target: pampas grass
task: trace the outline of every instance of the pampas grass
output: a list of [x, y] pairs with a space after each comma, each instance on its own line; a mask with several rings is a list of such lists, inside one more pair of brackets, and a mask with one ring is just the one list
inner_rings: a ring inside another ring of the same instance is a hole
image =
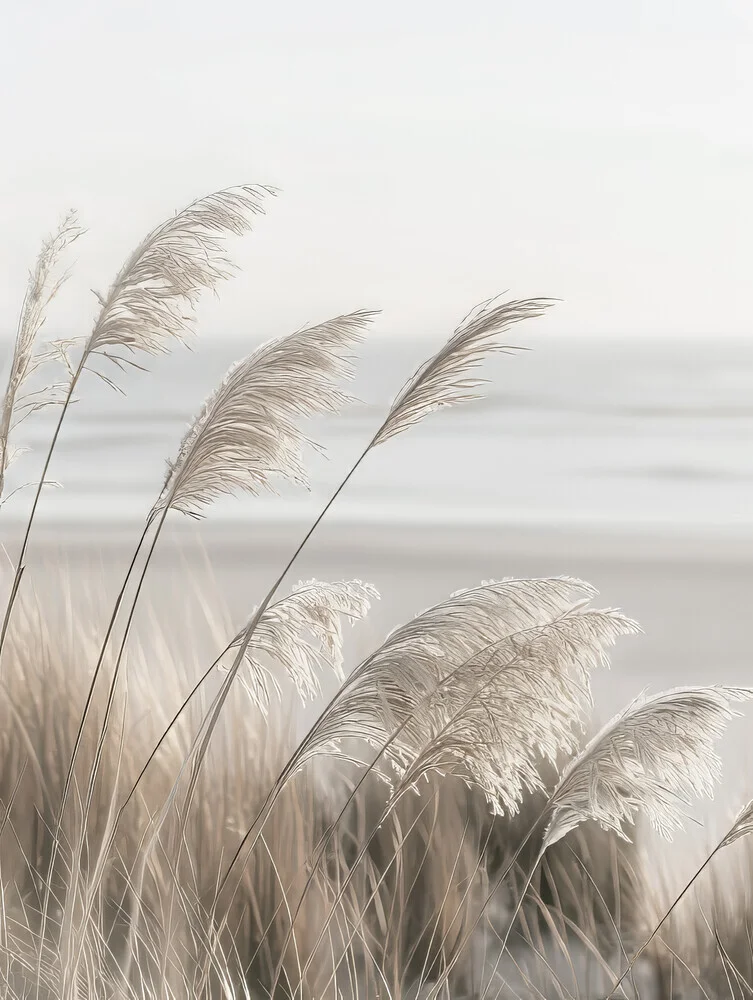
[[582, 822], [591, 819], [624, 838], [623, 822], [635, 822], [635, 815], [639, 810], [647, 816], [653, 828], [666, 839], [671, 840], [673, 832], [682, 828], [681, 806], [689, 804], [693, 797], [710, 796], [721, 776], [721, 763], [713, 744], [722, 736], [726, 723], [736, 714], [730, 704], [753, 698], [753, 688], [712, 686], [679, 688], [650, 697], [641, 697], [612, 719], [565, 769], [549, 803], [550, 819], [544, 839], [545, 846], [555, 843]]
[[[354, 624], [367, 615], [372, 601], [380, 597], [374, 586], [357, 580], [329, 583], [311, 580], [297, 584], [289, 595], [268, 606], [255, 627], [252, 642], [247, 646], [244, 654], [248, 668], [247, 678], [242, 678], [249, 697], [265, 713], [270, 702], [270, 686], [280, 698], [281, 688], [268, 664], [275, 664], [284, 669], [303, 702], [315, 700], [321, 693], [321, 674], [330, 669], [338, 681], [343, 682], [343, 618]], [[240, 646], [244, 636], [245, 628], [229, 644], [230, 651]]]
[[374, 443], [379, 444], [407, 430], [438, 409], [482, 398], [477, 391], [486, 381], [474, 376], [474, 372], [488, 355], [495, 352], [510, 353], [516, 349], [500, 344], [498, 338], [516, 323], [541, 316], [553, 303], [548, 299], [505, 301], [498, 297], [477, 305], [462, 322], [444, 346], [415, 373], [396, 397], [382, 426], [375, 437]]
[[[157, 619], [145, 598], [149, 564], [170, 513], [201, 520], [221, 496], [273, 492], [277, 481], [307, 488], [308, 417], [339, 412], [350, 401], [342, 385], [354, 372], [352, 353], [377, 314], [360, 310], [269, 342], [236, 363], [198, 412], [175, 451], [116, 595], [86, 590], [76, 573], [64, 573], [43, 595], [24, 574], [32, 522], [64, 418], [84, 372], [91, 371], [117, 389], [117, 370], [190, 340], [198, 298], [232, 274], [224, 240], [247, 233], [274, 191], [243, 185], [201, 198], [148, 234], [103, 295], [89, 336], [71, 344], [37, 344], [44, 317], [59, 286], [58, 259], [81, 232], [72, 214], [42, 248], [24, 300], [0, 420], [0, 491], [18, 423], [52, 402], [61, 408], [21, 543], [0, 634], [0, 995], [10, 998], [165, 1000], [381, 998], [590, 996], [660, 989], [733, 996], [753, 991], [749, 942], [720, 916], [688, 919], [687, 892], [719, 855], [749, 858], [753, 808], [747, 804], [680, 893], [661, 902], [641, 847], [626, 841], [626, 827], [640, 815], [663, 836], [672, 836], [693, 799], [710, 793], [721, 777], [714, 744], [749, 689], [714, 686], [677, 689], [633, 702], [591, 739], [591, 676], [616, 642], [641, 631], [622, 611], [595, 608], [592, 586], [572, 578], [489, 580], [457, 592], [399, 626], [353, 666], [343, 624], [358, 626], [379, 594], [362, 580], [286, 582], [304, 546], [370, 453], [438, 409], [478, 399], [480, 364], [490, 352], [515, 353], [501, 339], [513, 326], [543, 316], [552, 301], [490, 299], [474, 308], [438, 350], [404, 384], [348, 472], [242, 623], [229, 621], [220, 596], [205, 580], [186, 590], [179, 622]], [[294, 738], [294, 704], [321, 699], [325, 678], [340, 684], [302, 740]], [[42, 394], [26, 394], [28, 376], [56, 356], [69, 377]]]
[[305, 487], [308, 483], [303, 461], [304, 448], [313, 444], [302, 433], [296, 421], [320, 413], [337, 413], [350, 401], [338, 385], [354, 374], [348, 354], [357, 345], [373, 315], [363, 310], [304, 330], [266, 344], [233, 366], [200, 411], [182, 441], [177, 459], [170, 464], [166, 482], [150, 517], [155, 517], [161, 510], [172, 509], [197, 518], [210, 503], [221, 495], [245, 490], [255, 496], [262, 490], [272, 490], [275, 476]]
[[56, 274], [63, 253], [83, 234], [75, 212], [68, 212], [53, 235], [45, 239], [30, 277], [19, 318], [5, 393], [0, 411], [0, 498], [3, 492], [6, 471], [20, 449], [14, 447], [10, 439], [12, 431], [28, 416], [58, 402], [57, 395], [62, 387], [54, 383], [34, 392], [21, 394], [31, 374], [57, 354], [51, 345], [40, 351], [36, 342], [46, 319], [46, 314], [53, 300], [68, 277], [69, 273]]
[[[688, 804], [693, 796], [712, 795], [715, 782], [720, 778], [721, 764], [713, 745], [722, 735], [727, 721], [735, 715], [730, 703], [753, 698], [753, 689], [712, 686], [679, 688], [648, 698], [638, 698], [609, 722], [565, 768], [539, 819], [547, 821], [541, 845], [513, 915], [514, 920], [535, 871], [547, 849], [587, 820], [594, 820], [605, 830], [627, 840], [623, 823], [634, 823], [638, 812], [644, 813], [655, 830], [667, 840], [683, 825], [679, 806]], [[636, 957], [643, 952], [655, 935], [657, 928], [643, 945], [613, 988], [613, 992], [628, 974]], [[513, 925], [512, 920], [501, 945], [503, 954]], [[738, 821], [744, 832], [747, 814], [744, 809]]]
[[241, 236], [251, 230], [253, 218], [263, 212], [265, 200], [275, 193], [269, 186], [241, 185], [215, 192], [196, 200], [154, 229], [139, 245], [124, 264], [106, 295], [97, 295], [101, 308], [84, 348], [82, 366], [86, 365], [92, 356], [101, 355], [116, 363], [135, 351], [155, 356], [169, 352], [176, 342], [183, 342], [192, 335], [195, 308], [202, 293], [213, 290], [233, 273], [233, 265], [223, 245], [227, 236]]
[[[105, 297], [95, 292], [100, 308], [90, 334], [61, 345], [60, 353], [71, 375], [62, 395], [60, 416], [54, 429], [35, 493], [16, 565], [14, 579], [0, 634], [0, 655], [5, 641], [9, 620], [25, 566], [25, 559], [38, 504], [65, 417], [83, 372], [91, 371], [113, 388], [118, 388], [113, 378], [94, 365], [100, 357], [119, 370], [130, 366], [139, 367], [130, 355], [141, 352], [147, 355], [167, 354], [175, 343], [184, 342], [191, 333], [195, 310], [202, 292], [213, 289], [233, 271], [223, 245], [227, 235], [241, 236], [251, 228], [251, 218], [261, 212], [264, 198], [274, 193], [273, 189], [246, 185], [223, 190], [198, 199], [154, 229], [128, 258]], [[72, 217], [67, 218], [57, 236], [44, 246], [25, 301], [18, 339], [24, 356], [34, 335], [48, 274], [63, 246], [77, 233]], [[71, 362], [69, 352], [78, 349], [78, 364]]]

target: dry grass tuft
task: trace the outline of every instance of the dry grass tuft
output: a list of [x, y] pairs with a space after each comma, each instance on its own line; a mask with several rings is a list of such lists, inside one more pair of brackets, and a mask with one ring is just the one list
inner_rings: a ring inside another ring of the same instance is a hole
[[[53, 267], [80, 231], [72, 215], [43, 247], [24, 301], [0, 423], [0, 492], [19, 420], [52, 402], [62, 404], [7, 592], [0, 636], [0, 997], [60, 1000], [190, 1000], [473, 997], [744, 996], [753, 992], [753, 940], [749, 931], [752, 810], [749, 804], [677, 895], [664, 899], [639, 844], [626, 840], [627, 828], [643, 817], [669, 839], [684, 820], [680, 807], [712, 790], [721, 773], [713, 745], [748, 690], [711, 686], [669, 691], [629, 706], [584, 746], [592, 708], [590, 679], [615, 642], [640, 631], [621, 611], [593, 608], [594, 588], [570, 578], [489, 581], [460, 591], [397, 628], [355, 666], [349, 659], [343, 623], [359, 623], [378, 594], [361, 581], [289, 583], [301, 550], [373, 448], [404, 432], [436, 409], [477, 398], [479, 365], [511, 326], [543, 315], [551, 300], [487, 301], [473, 310], [437, 352], [409, 378], [359, 456], [242, 627], [227, 620], [219, 595], [203, 580], [188, 588], [176, 620], [158, 619], [142, 592], [164, 521], [174, 513], [203, 517], [219, 496], [270, 489], [276, 478], [306, 484], [307, 416], [337, 412], [348, 400], [340, 384], [352, 375], [351, 352], [375, 314], [358, 311], [266, 344], [233, 367], [184, 435], [116, 595], [58, 565], [37, 590], [25, 563], [37, 505], [74, 390], [96, 360], [122, 369], [137, 355], [165, 354], [191, 332], [195, 305], [233, 271], [224, 241], [247, 233], [273, 191], [246, 185], [208, 195], [156, 227], [129, 257], [107, 293], [88, 338], [38, 351], [36, 338], [58, 287]], [[296, 739], [296, 703], [316, 700], [329, 673], [341, 684], [301, 742]], [[54, 357], [63, 362], [65, 378], [40, 398], [21, 393], [28, 373]], [[722, 852], [743, 895], [724, 889], [718, 857]]]

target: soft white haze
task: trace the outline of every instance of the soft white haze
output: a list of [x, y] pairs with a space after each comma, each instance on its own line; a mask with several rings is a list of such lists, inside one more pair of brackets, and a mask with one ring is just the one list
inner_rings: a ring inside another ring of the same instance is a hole
[[650, 0], [617, 4], [594, 0], [456, 3], [248, 2], [41, 0], [5, 5], [0, 35], [2, 212], [0, 328], [13, 327], [25, 277], [41, 239], [67, 207], [77, 207], [90, 233], [77, 247], [78, 269], [56, 315], [68, 334], [95, 310], [89, 287], [103, 288], [145, 230], [197, 195], [228, 184], [265, 181], [284, 189], [238, 255], [245, 274], [204, 311], [206, 332], [270, 335], [356, 307], [382, 307], [381, 332], [445, 334], [471, 304], [497, 291], [562, 297], [565, 301], [539, 327], [553, 333], [710, 336], [748, 333], [753, 251], [753, 8], [747, 0]]

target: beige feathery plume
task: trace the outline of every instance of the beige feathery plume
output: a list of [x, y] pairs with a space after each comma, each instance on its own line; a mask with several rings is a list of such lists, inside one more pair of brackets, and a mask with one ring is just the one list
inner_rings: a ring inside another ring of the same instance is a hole
[[712, 796], [715, 783], [720, 779], [721, 763], [713, 745], [722, 735], [728, 720], [739, 714], [731, 708], [731, 703], [753, 698], [753, 689], [722, 686], [676, 688], [648, 698], [640, 697], [612, 719], [566, 767], [548, 805], [551, 817], [544, 839], [544, 849], [563, 837], [582, 822], [592, 819], [626, 840], [623, 823], [633, 823], [636, 813], [644, 812], [655, 830], [670, 841], [674, 832], [682, 827], [682, 806], [703, 795]]
[[[372, 585], [356, 580], [328, 583], [312, 580], [297, 585], [290, 594], [268, 606], [259, 619], [244, 655], [249, 668], [247, 676], [242, 675], [241, 679], [249, 695], [263, 712], [268, 708], [271, 687], [279, 694], [280, 688], [265, 662], [281, 665], [292, 681], [302, 701], [314, 700], [321, 692], [321, 672], [328, 668], [342, 682], [343, 644], [343, 619], [348, 620], [353, 624], [367, 615], [373, 600], [378, 600], [379, 594]], [[229, 649], [239, 648], [245, 635], [245, 627], [230, 644]]]
[[273, 188], [245, 185], [219, 191], [198, 199], [153, 230], [127, 260], [105, 297], [99, 297], [102, 307], [85, 348], [86, 355], [101, 354], [116, 360], [125, 360], [110, 353], [114, 347], [156, 355], [168, 353], [174, 341], [184, 341], [193, 331], [193, 313], [202, 291], [212, 290], [232, 273], [233, 267], [224, 250], [223, 238], [229, 235], [239, 236], [251, 230], [253, 216], [264, 213], [264, 200], [275, 193]]
[[423, 746], [402, 775], [402, 783], [414, 784], [431, 772], [451, 772], [483, 791], [494, 815], [515, 814], [526, 793], [545, 790], [539, 771], [542, 759], [556, 765], [562, 755], [576, 752], [586, 716], [591, 707], [590, 673], [607, 662], [607, 651], [619, 637], [640, 632], [638, 625], [616, 610], [600, 610], [577, 607], [549, 623], [512, 634], [498, 644], [492, 652], [474, 658], [453, 677], [450, 693], [442, 698], [441, 711], [422, 712], [426, 727]]
[[[301, 746], [301, 762], [317, 754], [335, 751], [343, 739], [363, 739], [380, 750], [389, 744], [386, 755], [401, 774], [468, 698], [484, 669], [503, 672], [500, 665], [505, 654], [498, 646], [508, 640], [508, 655], [514, 660], [515, 635], [547, 626], [580, 607], [595, 592], [586, 583], [566, 578], [498, 581], [462, 591], [395, 630], [385, 642], [353, 671]], [[442, 683], [452, 675], [452, 684]]]
[[729, 846], [736, 841], [753, 833], [753, 799], [745, 805], [744, 805], [738, 813], [730, 829], [720, 843], [719, 849]]
[[22, 450], [11, 445], [8, 440], [12, 429], [25, 416], [57, 401], [56, 386], [48, 386], [40, 392], [31, 393], [28, 397], [19, 395], [29, 375], [39, 366], [40, 358], [35, 352], [37, 337], [44, 323], [48, 306], [68, 277], [67, 271], [56, 278], [55, 272], [63, 252], [84, 232], [78, 224], [76, 213], [71, 211], [64, 218], [56, 231], [43, 244], [29, 279], [20, 315], [8, 379], [0, 413], [0, 496], [2, 493], [5, 473], [11, 462]]
[[498, 344], [498, 338], [513, 325], [524, 320], [541, 316], [554, 300], [544, 298], [503, 302], [497, 297], [480, 304], [469, 314], [442, 348], [420, 368], [406, 384], [393, 402], [387, 417], [373, 443], [377, 445], [400, 433], [419, 422], [428, 414], [438, 409], [481, 398], [477, 390], [488, 381], [473, 374], [488, 354], [495, 352], [510, 352], [515, 349]]
[[266, 343], [231, 368], [220, 385], [208, 398], [183, 439], [176, 461], [171, 463], [163, 489], [151, 516], [168, 507], [199, 518], [205, 507], [220, 496], [245, 491], [255, 495], [272, 488], [275, 475], [306, 486], [307, 478], [302, 459], [303, 448], [311, 443], [296, 425], [299, 418], [321, 413], [335, 413], [350, 400], [337, 383], [352, 376], [353, 370], [348, 352], [362, 339], [363, 333], [375, 313], [359, 311]]

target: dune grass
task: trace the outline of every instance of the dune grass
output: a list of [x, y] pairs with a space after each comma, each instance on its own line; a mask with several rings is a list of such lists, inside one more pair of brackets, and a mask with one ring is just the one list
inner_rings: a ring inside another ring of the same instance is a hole
[[[0, 424], [1, 490], [20, 421], [51, 405], [59, 414], [7, 582], [0, 640], [0, 989], [11, 998], [310, 998], [744, 996], [753, 991], [748, 898], [722, 892], [718, 855], [743, 865], [750, 885], [751, 806], [745, 807], [678, 896], [666, 898], [638, 842], [641, 819], [670, 840], [695, 798], [712, 794], [721, 772], [714, 745], [752, 690], [715, 685], [676, 689], [631, 704], [591, 738], [591, 673], [606, 666], [610, 646], [641, 631], [622, 611], [594, 607], [594, 588], [574, 578], [489, 580], [454, 594], [399, 626], [357, 664], [346, 659], [344, 626], [365, 618], [377, 592], [361, 580], [295, 583], [296, 559], [368, 455], [443, 407], [467, 403], [480, 395], [479, 365], [490, 352], [515, 353], [506, 332], [546, 313], [553, 301], [495, 298], [476, 306], [398, 392], [359, 457], [292, 552], [280, 552], [280, 570], [243, 623], [231, 622], [211, 584], [186, 593], [179, 624], [150, 617], [145, 583], [167, 517], [205, 517], [221, 495], [270, 491], [279, 480], [306, 486], [307, 417], [344, 409], [358, 345], [377, 317], [369, 311], [352, 312], [269, 342], [236, 363], [200, 409], [171, 459], [115, 594], [90, 589], [61, 566], [56, 585], [39, 590], [27, 566], [35, 519], [71, 401], [94, 376], [117, 388], [119, 372], [188, 339], [198, 298], [233, 273], [225, 241], [248, 233], [275, 191], [243, 185], [200, 198], [147, 235], [99, 301], [91, 332], [79, 340], [42, 343], [39, 336], [61, 280], [63, 259], [82, 231], [71, 214], [43, 246], [23, 302]], [[294, 703], [318, 701], [330, 677], [339, 685], [301, 741], [294, 738]], [[45, 391], [29, 388], [31, 375], [49, 369]], [[207, 636], [216, 655], [201, 659]], [[690, 889], [712, 893], [705, 906]]]

